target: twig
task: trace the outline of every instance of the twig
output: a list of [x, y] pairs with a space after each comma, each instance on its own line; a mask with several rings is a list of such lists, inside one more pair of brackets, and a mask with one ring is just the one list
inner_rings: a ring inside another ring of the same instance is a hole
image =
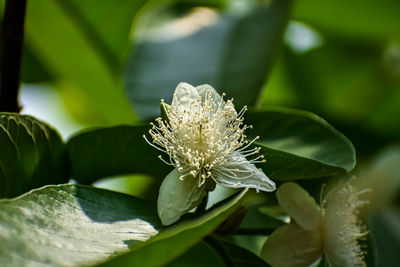
[[2, 24], [1, 43], [0, 75], [0, 111], [15, 112], [19, 112], [21, 109], [18, 102], [18, 95], [20, 84], [20, 73], [22, 58], [22, 52], [24, 29], [24, 25], [26, 5], [26, 0], [6, 0], [4, 15]]

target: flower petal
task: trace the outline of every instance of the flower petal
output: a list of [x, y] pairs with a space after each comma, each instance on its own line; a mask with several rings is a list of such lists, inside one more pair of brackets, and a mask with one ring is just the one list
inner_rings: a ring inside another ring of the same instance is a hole
[[324, 215], [322, 218], [322, 227], [324, 239], [324, 251], [327, 261], [331, 263], [332, 266], [366, 266], [364, 260], [363, 262], [364, 255], [363, 251], [358, 242], [359, 240], [366, 236], [365, 226], [362, 223], [358, 218], [358, 209], [363, 205], [367, 204], [367, 202], [359, 199], [359, 195], [364, 191], [357, 191], [350, 183], [347, 182], [343, 185], [340, 184], [329, 191], [324, 201], [326, 204], [324, 210]]
[[213, 170], [213, 177], [218, 184], [229, 187], [236, 188], [249, 187], [254, 189], [268, 192], [276, 190], [275, 183], [268, 178], [264, 173], [253, 164], [248, 161], [239, 153], [234, 153], [235, 156], [231, 156], [224, 165]]
[[179, 113], [186, 111], [187, 113], [190, 109], [193, 101], [198, 101], [200, 96], [196, 88], [189, 84], [184, 82], [180, 82], [177, 86], [174, 93], [173, 98], [171, 105], [172, 108], [177, 108]]
[[300, 226], [307, 230], [316, 229], [320, 224], [321, 218], [321, 214], [319, 208], [316, 203], [314, 198], [311, 197], [308, 192], [298, 185], [298, 184], [290, 182], [282, 185], [280, 187], [277, 191], [277, 196], [279, 204], [286, 212], [289, 216], [293, 218]]
[[[210, 111], [210, 118], [214, 123], [213, 128], [218, 130], [221, 134], [227, 126], [231, 121], [236, 119], [237, 115], [238, 115], [231, 100], [228, 100], [226, 103], [223, 99], [213, 87], [207, 84], [204, 84], [196, 87], [202, 99], [203, 103], [208, 101], [206, 100], [211, 100], [215, 106]], [[219, 112], [217, 111], [223, 110], [223, 112]], [[205, 99], [210, 97], [212, 99]], [[210, 94], [212, 95], [207, 95]]]
[[212, 93], [212, 97], [215, 103], [219, 103], [222, 100], [224, 104], [225, 102], [216, 90], [211, 86], [207, 84], [203, 84], [196, 87], [197, 90], [202, 99], [203, 103], [208, 92], [210, 92]]
[[322, 256], [322, 242], [319, 230], [315, 231], [307, 231], [297, 224], [289, 224], [279, 228], [272, 233], [268, 238], [262, 249], [261, 256], [264, 260], [273, 266], [284, 266], [288, 267], [295, 266], [308, 266], [314, 262], [320, 257]]
[[169, 225], [179, 220], [181, 216], [198, 205], [199, 205], [203, 198], [206, 194], [204, 186], [198, 187], [198, 179], [191, 176], [187, 176], [183, 178], [183, 181], [178, 178], [182, 175], [176, 168], [168, 174], [161, 185], [157, 204], [158, 214], [161, 220], [164, 225]]

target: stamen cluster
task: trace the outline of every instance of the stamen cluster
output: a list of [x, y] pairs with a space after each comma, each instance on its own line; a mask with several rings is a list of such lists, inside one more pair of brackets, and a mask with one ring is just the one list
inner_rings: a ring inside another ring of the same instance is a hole
[[[336, 266], [366, 266], [363, 260], [364, 256], [364, 253], [358, 243], [358, 240], [366, 236], [367, 232], [365, 229], [365, 225], [358, 219], [359, 208], [369, 202], [367, 201], [359, 199], [358, 195], [371, 191], [368, 189], [356, 192], [350, 183], [333, 191], [322, 204], [323, 205], [322, 214], [322, 232], [324, 248], [327, 259], [331, 262], [334, 262]], [[325, 203], [327, 207], [325, 208]]]
[[203, 100], [199, 95], [198, 100], [192, 100], [188, 108], [182, 109], [178, 106], [167, 108], [162, 99], [161, 103], [167, 115], [167, 121], [159, 117], [156, 120], [157, 125], [152, 123], [152, 129], [148, 131], [153, 140], [153, 144], [146, 140], [151, 145], [169, 156], [169, 160], [164, 160], [160, 154], [159, 158], [168, 164], [175, 166], [182, 175], [178, 178], [181, 180], [188, 176], [199, 178], [199, 187], [205, 183], [206, 179], [210, 177], [215, 180], [216, 176], [221, 175], [233, 177], [237, 178], [237, 172], [241, 172], [240, 178], [243, 179], [254, 175], [254, 171], [246, 170], [232, 169], [232, 166], [236, 166], [241, 163], [246, 164], [265, 162], [262, 155], [248, 161], [246, 157], [259, 153], [260, 147], [249, 148], [258, 137], [249, 142], [246, 139], [245, 131], [253, 126], [248, 126], [243, 124], [243, 116], [248, 107], [244, 106], [239, 113], [236, 112], [233, 104], [232, 99], [225, 102], [223, 99], [224, 93], [218, 100], [211, 90], [208, 90]]

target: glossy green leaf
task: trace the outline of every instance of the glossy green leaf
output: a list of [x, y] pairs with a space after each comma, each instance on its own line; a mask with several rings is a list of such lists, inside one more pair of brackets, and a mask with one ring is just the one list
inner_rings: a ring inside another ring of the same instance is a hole
[[20, 115], [12, 113], [0, 113], [0, 145], [2, 149], [0, 156], [0, 164], [1, 168], [0, 177], [0, 197], [13, 197], [26, 192], [33, 188], [39, 187], [48, 184], [65, 183], [69, 178], [69, 163], [64, 143], [58, 133], [53, 129], [44, 123], [32, 117], [24, 115]]
[[[142, 266], [152, 266], [167, 263], [184, 252], [213, 230], [235, 210], [247, 190], [244, 190], [198, 217], [184, 221], [168, 228], [163, 228], [158, 218], [154, 207], [146, 202], [131, 196], [106, 190], [86, 186], [66, 184], [68, 185], [47, 186], [32, 191], [17, 198], [0, 200], [0, 260], [3, 266], [23, 266], [35, 264], [54, 266], [85, 266], [94, 264], [128, 251], [132, 251], [112, 259], [108, 264], [112, 265], [116, 262], [121, 263], [117, 266], [128, 266], [132, 263], [137, 262]], [[174, 243], [174, 251], [168, 249]], [[124, 259], [129, 261], [124, 265]]]
[[[178, 83], [184, 81], [196, 86], [202, 84], [208, 83], [221, 92], [226, 92], [229, 98], [235, 97], [239, 106], [255, 103], [271, 66], [277, 47], [281, 40], [281, 36], [287, 21], [288, 1], [274, 1], [272, 5], [262, 6], [244, 16], [222, 15], [213, 23], [210, 17], [210, 24], [186, 36], [174, 37], [172, 32], [167, 33], [170, 38], [158, 40], [149, 38], [136, 43], [125, 69], [125, 87], [130, 101], [140, 117], [147, 118], [159, 115], [159, 102], [162, 97], [170, 104], [173, 92]], [[209, 13], [200, 14], [197, 16], [209, 16]]]
[[9, 200], [0, 200], [0, 261], [2, 266], [36, 266], [40, 265], [53, 266], [87, 266], [106, 259], [112, 255], [126, 251], [131, 247], [148, 239], [160, 230], [160, 224], [154, 207], [143, 201], [134, 197], [101, 189], [77, 185], [61, 185], [57, 186], [48, 186], [34, 190], [17, 198]]
[[72, 171], [72, 177], [79, 182], [85, 184], [90, 184], [99, 179], [105, 177], [123, 174], [142, 173], [157, 176], [164, 178], [173, 168], [163, 163], [157, 156], [163, 152], [158, 151], [144, 141], [143, 135], [147, 133], [151, 126], [144, 126], [120, 126], [96, 129], [80, 133], [72, 137], [67, 143], [67, 147], [71, 161]]
[[396, 0], [371, 0], [367, 1], [359, 0], [348, 1], [344, 0], [329, 0], [325, 1], [311, 0], [300, 0], [294, 2], [293, 13], [293, 18], [299, 20], [306, 22], [319, 29], [326, 32], [331, 33], [349, 38], [361, 38], [365, 40], [376, 42], [385, 42], [392, 38], [398, 38], [400, 35], [400, 18], [397, 13], [400, 9], [400, 2]]
[[185, 267], [189, 266], [193, 267], [216, 266], [224, 266], [224, 263], [221, 258], [218, 254], [213, 248], [203, 241], [200, 242], [190, 249], [184, 254], [179, 257], [166, 265], [169, 267]]
[[259, 266], [265, 267], [269, 266], [268, 264], [256, 255], [248, 250], [239, 246], [223, 241], [218, 240], [211, 238], [206, 238], [206, 240], [219, 254], [224, 261], [227, 266], [242, 267], [251, 266]]
[[[250, 251], [257, 255], [260, 255], [263, 244], [264, 246], [265, 241], [268, 237], [267, 238], [267, 233], [259, 234], [247, 234], [241, 235], [238, 233], [234, 235], [233, 239], [234, 241], [237, 245]], [[269, 232], [268, 235], [270, 234]]]
[[99, 266], [160, 266], [164, 265], [183, 253], [199, 241], [205, 236], [217, 228], [229, 215], [233, 213], [240, 203], [241, 200], [248, 190], [245, 189], [222, 202], [206, 212], [202, 216], [192, 219], [182, 221], [168, 228], [153, 238], [146, 242], [133, 248], [130, 252], [112, 259]]
[[247, 233], [254, 234], [258, 233], [259, 234], [269, 234], [275, 229], [285, 224], [283, 221], [271, 216], [261, 212], [260, 210], [264, 205], [257, 205], [250, 208], [247, 213], [241, 225], [239, 231], [244, 234]]
[[308, 112], [282, 108], [269, 108], [260, 112], [249, 112], [244, 123], [253, 125], [255, 129], [250, 129], [247, 133], [250, 139], [256, 136], [261, 136], [255, 143], [262, 148], [261, 153], [264, 155], [267, 162], [262, 165], [265, 173], [272, 179], [283, 181], [302, 179], [310, 179], [343, 174], [352, 170], [355, 164], [355, 151], [353, 146], [349, 140], [320, 117]]
[[135, 118], [124, 95], [121, 84], [114, 75], [122, 58], [125, 53], [132, 20], [137, 11], [146, 1], [120, 1], [117, 6], [113, 1], [104, 1], [100, 4], [96, 1], [47, 1], [40, 0], [28, 2], [25, 27], [25, 40], [26, 44], [55, 79], [62, 89], [70, 110], [88, 122], [104, 123], [117, 122], [130, 122]]

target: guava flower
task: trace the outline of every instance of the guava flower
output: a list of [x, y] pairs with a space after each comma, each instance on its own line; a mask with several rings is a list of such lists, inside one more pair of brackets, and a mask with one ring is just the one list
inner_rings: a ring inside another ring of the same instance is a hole
[[[168, 225], [174, 223], [185, 213], [199, 205], [208, 190], [212, 189], [214, 184], [236, 188], [245, 187], [255, 188], [256, 190], [269, 191], [275, 190], [275, 184], [260, 170], [253, 164], [264, 162], [263, 155], [257, 156], [261, 148], [251, 146], [257, 137], [250, 142], [246, 140], [245, 130], [251, 127], [243, 124], [243, 117], [246, 107], [237, 113], [231, 100], [226, 101], [211, 86], [205, 85], [194, 87], [186, 83], [180, 83], [175, 90], [171, 106], [166, 104], [161, 100], [167, 119], [157, 118], [156, 124], [152, 123], [152, 128], [149, 132], [152, 138], [153, 143], [146, 141], [155, 148], [167, 154], [167, 159], [159, 156], [165, 163], [175, 167], [166, 177], [161, 185], [157, 204], [159, 217], [164, 225]], [[250, 160], [245, 158], [250, 156], [255, 156]]]
[[363, 260], [364, 254], [357, 241], [366, 235], [365, 227], [357, 218], [359, 208], [368, 202], [359, 199], [359, 195], [368, 190], [358, 191], [349, 183], [335, 188], [327, 194], [326, 198], [322, 202], [320, 208], [315, 201], [305, 190], [295, 183], [285, 183], [277, 190], [277, 196], [279, 204], [295, 222], [279, 228], [269, 236], [262, 250], [262, 256], [267, 262], [273, 266], [308, 266], [323, 256], [329, 266], [367, 266]]
[[362, 166], [359, 170], [357, 177], [352, 184], [359, 189], [371, 189], [371, 192], [362, 197], [370, 202], [370, 204], [361, 208], [359, 218], [366, 221], [371, 214], [377, 211], [380, 211], [392, 203], [400, 191], [400, 145], [394, 145], [389, 147], [388, 147], [378, 153], [367, 166]]

